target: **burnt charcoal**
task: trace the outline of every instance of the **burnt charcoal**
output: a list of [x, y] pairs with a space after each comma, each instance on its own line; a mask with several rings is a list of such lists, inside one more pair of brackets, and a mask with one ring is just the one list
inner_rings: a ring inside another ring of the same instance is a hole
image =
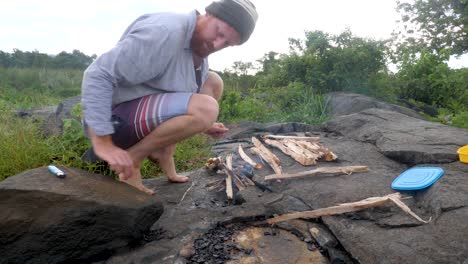
[[142, 239], [139, 244], [142, 245], [143, 245], [152, 241], [160, 240], [164, 238], [164, 234], [166, 231], [161, 228], [156, 229], [150, 230], [144, 234], [143, 235]]
[[231, 251], [236, 250], [246, 252], [246, 250], [240, 248], [235, 244], [226, 241], [230, 241], [234, 232], [243, 228], [243, 225], [239, 224], [229, 225], [228, 227], [220, 225], [217, 226], [195, 240], [194, 243], [195, 254], [191, 256], [187, 263], [189, 264], [200, 263], [216, 264], [217, 263], [224, 263], [230, 259]]

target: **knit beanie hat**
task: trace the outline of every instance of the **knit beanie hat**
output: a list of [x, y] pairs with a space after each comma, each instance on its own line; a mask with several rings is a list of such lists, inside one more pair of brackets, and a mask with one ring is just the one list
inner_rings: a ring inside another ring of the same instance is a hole
[[240, 34], [241, 40], [241, 44], [247, 41], [254, 30], [255, 26], [258, 16], [255, 6], [248, 0], [218, 0], [213, 2], [205, 8], [206, 12], [222, 20], [231, 26]]

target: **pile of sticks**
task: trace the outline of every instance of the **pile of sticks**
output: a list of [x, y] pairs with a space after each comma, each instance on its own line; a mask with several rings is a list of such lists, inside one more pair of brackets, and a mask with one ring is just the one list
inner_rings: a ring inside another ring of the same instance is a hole
[[[252, 179], [254, 169], [262, 169], [263, 165], [254, 161], [249, 155], [247, 155], [240, 144], [238, 150], [239, 157], [252, 168], [252, 175], [248, 177], [237, 167], [233, 169], [232, 162], [232, 154], [228, 155], [224, 161], [221, 157], [209, 159], [205, 165], [207, 169], [215, 170], [226, 175], [225, 179], [212, 182], [208, 184], [209, 190], [221, 190], [226, 189], [227, 199], [232, 199], [234, 195], [234, 185], [236, 190], [243, 190], [251, 185], [255, 185], [263, 191], [272, 191], [268, 187]], [[327, 161], [332, 161], [337, 159], [337, 155], [332, 152], [327, 148], [319, 143], [320, 137], [314, 137], [286, 136], [270, 135], [265, 135], [261, 139], [269, 145], [276, 147], [286, 154], [290, 156], [304, 166], [316, 165], [318, 159], [323, 159]], [[257, 155], [272, 168], [274, 174], [266, 176], [264, 180], [276, 180], [308, 176], [321, 175], [337, 175], [344, 174], [348, 175], [354, 172], [364, 172], [368, 171], [368, 166], [352, 166], [330, 167], [318, 168], [314, 170], [303, 171], [298, 173], [290, 174], [284, 173], [281, 164], [281, 160], [256, 137], [252, 137], [253, 146], [250, 150], [252, 153]]]
[[337, 156], [327, 148], [319, 143], [320, 139], [319, 137], [307, 137], [285, 136], [267, 135], [263, 136], [264, 142], [269, 145], [273, 146], [281, 150], [285, 154], [290, 156], [302, 165], [307, 166], [312, 165], [316, 165], [318, 159], [322, 158], [328, 161], [333, 161], [337, 159]]
[[[209, 159], [206, 165], [207, 168], [211, 169], [215, 169], [226, 175], [225, 179], [221, 180], [217, 180], [210, 183], [207, 186], [209, 190], [221, 190], [226, 189], [226, 193], [229, 200], [232, 200], [234, 196], [234, 189], [241, 191], [245, 189], [249, 186], [256, 186], [263, 191], [272, 191], [271, 189], [264, 185], [252, 179], [253, 173], [247, 173], [239, 167], [233, 168], [232, 161], [232, 153], [226, 156], [225, 162], [221, 157], [213, 158]], [[233, 188], [234, 185], [237, 188]]]

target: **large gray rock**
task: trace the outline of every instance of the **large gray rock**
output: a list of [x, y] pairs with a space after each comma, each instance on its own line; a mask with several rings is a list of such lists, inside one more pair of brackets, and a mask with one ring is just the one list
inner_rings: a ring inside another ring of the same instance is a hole
[[448, 126], [438, 123], [430, 122], [415, 118], [395, 112], [388, 111], [380, 109], [369, 109], [361, 112], [335, 118], [324, 125], [324, 130], [341, 134], [361, 142], [374, 144], [382, 154], [403, 163], [411, 164], [430, 163], [441, 163], [452, 162], [458, 160], [457, 149], [462, 146], [468, 143], [468, 130]]
[[64, 119], [74, 119], [80, 121], [79, 118], [71, 113], [75, 106], [77, 106], [81, 101], [81, 96], [75, 96], [73, 97], [67, 98], [62, 101], [56, 106], [47, 106], [31, 109], [22, 109], [18, 110], [15, 114], [20, 117], [25, 118], [32, 118], [36, 120], [40, 120], [43, 124], [41, 128], [45, 135], [49, 136], [60, 135], [63, 131]]
[[417, 112], [411, 109], [397, 105], [387, 103], [365, 95], [345, 92], [332, 92], [327, 95], [329, 103], [330, 114], [335, 117], [360, 112], [369, 109], [381, 109], [390, 111], [397, 112], [416, 118], [425, 120], [425, 118]]
[[[146, 184], [155, 188], [165, 202], [165, 212], [152, 229], [165, 231], [162, 237], [130, 252], [116, 255], [107, 260], [105, 264], [134, 263], [186, 263], [187, 259], [182, 256], [185, 248], [220, 223], [243, 221], [257, 222], [261, 217], [333, 206], [340, 203], [351, 202], [395, 192], [391, 187], [392, 181], [410, 166], [398, 160], [405, 160], [405, 151], [395, 151], [402, 156], [388, 156], [379, 143], [379, 137], [373, 138], [363, 136], [369, 131], [400, 134], [393, 138], [392, 145], [395, 149], [407, 150], [409, 140], [398, 123], [402, 122], [407, 128], [407, 135], [417, 131], [424, 140], [415, 140], [412, 144], [420, 150], [422, 158], [432, 156], [438, 143], [443, 147], [443, 142], [454, 142], [444, 152], [449, 158], [437, 159], [437, 163], [419, 163], [418, 166], [439, 166], [446, 172], [434, 185], [421, 191], [403, 192], [404, 196], [413, 197], [403, 201], [424, 220], [432, 219], [429, 224], [420, 223], [392, 204], [341, 215], [322, 217], [325, 230], [329, 230], [339, 244], [332, 243], [323, 249], [335, 263], [349, 263], [350, 259], [357, 263], [465, 263], [468, 258], [468, 220], [468, 180], [468, 166], [452, 159], [449, 152], [465, 143], [467, 130], [448, 127], [402, 115], [398, 113], [372, 109], [367, 111], [333, 119], [322, 130], [307, 131], [312, 135], [320, 136], [322, 143], [339, 156], [336, 162], [319, 162], [318, 167], [353, 165], [368, 165], [370, 172], [347, 175], [306, 177], [288, 180], [265, 182], [263, 177], [274, 172], [268, 167], [255, 171], [255, 179], [269, 186], [274, 192], [263, 192], [253, 186], [239, 193], [245, 202], [235, 205], [227, 203], [224, 191], [209, 190], [207, 186], [216, 179], [223, 179], [222, 175], [212, 176], [204, 170], [190, 172], [191, 183], [176, 185], [167, 183], [166, 179], [146, 180]], [[236, 153], [239, 142], [243, 144], [247, 152], [251, 136], [269, 133], [262, 124], [244, 124], [244, 131], [237, 124], [232, 131], [236, 139], [222, 141], [214, 147], [214, 156]], [[314, 169], [316, 166], [304, 167], [274, 148], [269, 148], [281, 159], [284, 172], [296, 172]], [[308, 231], [306, 226], [300, 233], [303, 237]], [[283, 224], [276, 227], [286, 229]], [[347, 120], [362, 120], [352, 122]], [[437, 141], [432, 137], [437, 135]]]
[[60, 135], [63, 131], [64, 119], [75, 119], [79, 121], [79, 117], [76, 116], [71, 113], [75, 106], [81, 102], [81, 96], [76, 96], [65, 99], [58, 104], [55, 112], [50, 114], [45, 120], [44, 124], [42, 127], [46, 135]]
[[65, 179], [60, 179], [48, 172], [46, 167], [41, 167], [8, 178], [0, 183], [0, 252], [2, 252], [0, 263], [84, 263], [105, 258], [118, 251], [125, 250], [140, 240], [143, 235], [160, 216], [163, 211], [162, 204], [152, 196], [148, 196], [125, 184], [108, 177], [89, 173], [81, 170], [61, 167], [68, 175]]

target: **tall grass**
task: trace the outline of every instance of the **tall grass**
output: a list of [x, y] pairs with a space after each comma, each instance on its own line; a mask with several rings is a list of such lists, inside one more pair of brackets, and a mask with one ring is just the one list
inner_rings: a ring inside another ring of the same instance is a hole
[[50, 162], [49, 154], [51, 150], [51, 141], [42, 137], [39, 128], [38, 124], [30, 120], [19, 119], [12, 116], [10, 112], [4, 111], [5, 107], [4, 106], [1, 113], [0, 111], [0, 121], [2, 125], [0, 127], [0, 180], [23, 171], [24, 170], [46, 165]]
[[5, 104], [6, 102], [17, 109], [20, 108], [31, 108], [40, 106], [57, 104], [62, 99], [80, 94], [81, 79], [83, 72], [79, 70], [43, 69], [32, 69], [6, 68], [0, 67], [0, 99]]
[[304, 84], [299, 82], [294, 82], [285, 87], [272, 87], [255, 90], [251, 90], [246, 93], [241, 93], [234, 89], [227, 87], [220, 103], [220, 107], [221, 111], [220, 120], [226, 122], [252, 121], [261, 122], [300, 122], [310, 124], [318, 124], [322, 123], [328, 119], [327, 111], [328, 105], [328, 101], [323, 96]]

